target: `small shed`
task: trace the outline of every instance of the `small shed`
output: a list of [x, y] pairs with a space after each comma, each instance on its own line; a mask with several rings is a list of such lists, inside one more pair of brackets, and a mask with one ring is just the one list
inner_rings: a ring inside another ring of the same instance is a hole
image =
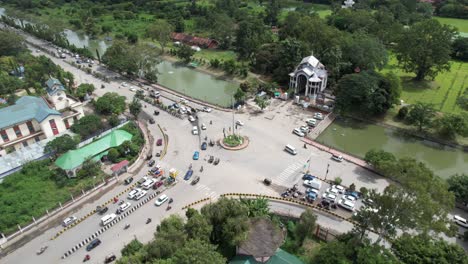
[[111, 167], [112, 174], [113, 176], [117, 176], [123, 173], [127, 172], [129, 162], [127, 161], [129, 160], [124, 160], [116, 164]]

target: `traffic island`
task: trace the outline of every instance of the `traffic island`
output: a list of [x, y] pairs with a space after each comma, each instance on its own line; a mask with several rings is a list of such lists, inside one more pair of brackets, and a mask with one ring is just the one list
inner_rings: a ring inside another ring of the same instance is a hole
[[219, 145], [225, 149], [228, 150], [241, 150], [245, 148], [249, 145], [249, 141], [248, 137], [244, 136], [236, 135], [230, 135], [218, 141]]

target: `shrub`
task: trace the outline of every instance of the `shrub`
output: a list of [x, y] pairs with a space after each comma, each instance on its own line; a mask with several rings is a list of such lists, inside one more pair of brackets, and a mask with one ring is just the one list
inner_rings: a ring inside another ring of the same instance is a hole
[[397, 115], [397, 118], [401, 120], [405, 119], [409, 111], [409, 108], [406, 106], [404, 106], [400, 108]]
[[340, 185], [342, 183], [342, 179], [340, 177], [336, 177], [334, 180], [334, 182], [336, 185]]

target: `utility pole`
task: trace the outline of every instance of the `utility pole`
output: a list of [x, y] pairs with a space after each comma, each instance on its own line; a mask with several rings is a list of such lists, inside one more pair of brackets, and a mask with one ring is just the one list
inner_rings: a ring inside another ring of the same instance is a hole
[[330, 164], [328, 162], [327, 167], [327, 168], [325, 176], [325, 181], [327, 179], [328, 171], [329, 173], [329, 168]]

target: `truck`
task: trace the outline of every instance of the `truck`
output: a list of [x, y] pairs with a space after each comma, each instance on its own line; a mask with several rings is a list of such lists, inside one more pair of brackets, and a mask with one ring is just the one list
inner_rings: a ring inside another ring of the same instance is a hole
[[304, 180], [303, 185], [309, 187], [319, 190], [320, 190], [322, 184], [320, 180], [316, 179], [311, 179], [313, 180]]

